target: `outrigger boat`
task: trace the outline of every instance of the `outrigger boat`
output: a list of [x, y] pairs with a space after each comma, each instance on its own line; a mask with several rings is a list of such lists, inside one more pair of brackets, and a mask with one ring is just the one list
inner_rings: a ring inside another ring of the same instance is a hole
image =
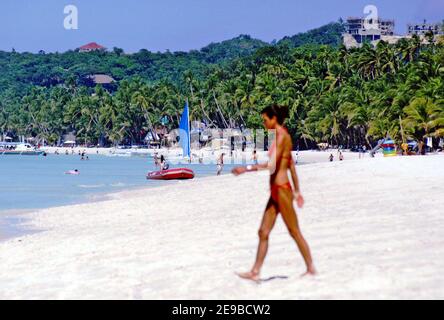
[[4, 142], [0, 142], [0, 155], [34, 155], [34, 156], [42, 155], [46, 152], [39, 150], [27, 143], [20, 143]]

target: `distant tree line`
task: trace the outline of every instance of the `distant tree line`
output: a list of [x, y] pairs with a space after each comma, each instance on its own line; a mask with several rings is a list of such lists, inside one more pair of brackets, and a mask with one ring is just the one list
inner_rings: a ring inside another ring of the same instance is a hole
[[[110, 52], [77, 53], [72, 51], [61, 54], [0, 53], [0, 132], [35, 137], [54, 144], [66, 132], [75, 132], [79, 142], [116, 144], [128, 141], [136, 143], [142, 141], [148, 131], [168, 118], [169, 129], [176, 128], [186, 98], [190, 103], [192, 120], [199, 120], [211, 127], [228, 128], [240, 127], [261, 128], [260, 110], [271, 102], [289, 106], [290, 116], [286, 123], [296, 142], [302, 148], [312, 147], [321, 142], [348, 147], [358, 144], [374, 145], [377, 140], [389, 136], [399, 142], [409, 139], [421, 141], [426, 137], [444, 137], [444, 46], [430, 37], [424, 42], [417, 37], [401, 40], [394, 46], [381, 41], [376, 47], [366, 44], [361, 48], [348, 50], [339, 43], [342, 24], [336, 23], [319, 29], [325, 38], [314, 32], [283, 39], [272, 46], [244, 35], [230, 41], [211, 45], [199, 51], [167, 53], [153, 53], [143, 50], [135, 54], [127, 55], [117, 48]], [[100, 86], [93, 87], [84, 81], [87, 76], [96, 73], [108, 74], [117, 80], [116, 89], [107, 91]]]

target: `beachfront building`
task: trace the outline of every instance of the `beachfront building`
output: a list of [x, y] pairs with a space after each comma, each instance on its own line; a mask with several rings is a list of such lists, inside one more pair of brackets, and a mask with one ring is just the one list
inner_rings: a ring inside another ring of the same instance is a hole
[[443, 26], [443, 24], [439, 23], [427, 23], [425, 19], [424, 22], [420, 24], [408, 24], [408, 35], [413, 36], [413, 35], [424, 36], [429, 33], [433, 33], [433, 35], [444, 35]]
[[104, 46], [100, 45], [95, 42], [91, 42], [78, 48], [79, 52], [86, 52], [99, 51], [103, 51], [107, 49]]
[[[66, 147], [75, 147], [76, 145], [76, 136], [72, 131], [71, 133], [65, 134], [62, 139], [63, 140], [61, 144], [61, 146]], [[61, 143], [57, 144], [60, 145], [60, 144]]]
[[[171, 143], [176, 141], [171, 140], [168, 131], [167, 127], [163, 125], [158, 125], [148, 131], [144, 139], [144, 141], [149, 147], [154, 148], [159, 148], [163, 146], [170, 146]], [[175, 135], [174, 138], [176, 137]]]

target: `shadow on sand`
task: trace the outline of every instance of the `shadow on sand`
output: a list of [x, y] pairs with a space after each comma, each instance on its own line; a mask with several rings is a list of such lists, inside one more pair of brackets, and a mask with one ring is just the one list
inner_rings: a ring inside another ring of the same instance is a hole
[[287, 276], [271, 276], [271, 277], [258, 280], [261, 282], [266, 282], [274, 280], [278, 280], [279, 279], [284, 280], [290, 278]]

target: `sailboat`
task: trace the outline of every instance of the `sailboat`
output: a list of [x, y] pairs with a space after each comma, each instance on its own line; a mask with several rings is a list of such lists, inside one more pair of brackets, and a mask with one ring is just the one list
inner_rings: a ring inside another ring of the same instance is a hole
[[[189, 111], [188, 102], [186, 102], [184, 110], [182, 114], [179, 126], [179, 130], [180, 144], [183, 150], [183, 157], [189, 161], [191, 156], [190, 137], [190, 130]], [[185, 168], [173, 168], [175, 169], [162, 170], [150, 172], [147, 174], [146, 178], [150, 180], [174, 180], [193, 179], [195, 175], [191, 169]]]
[[184, 110], [181, 116], [181, 118], [179, 126], [179, 135], [180, 139], [179, 141], [183, 151], [183, 157], [188, 160], [190, 160], [191, 154], [191, 149], [190, 144], [191, 140], [190, 133], [190, 126], [189, 111], [188, 102], [186, 102]]

